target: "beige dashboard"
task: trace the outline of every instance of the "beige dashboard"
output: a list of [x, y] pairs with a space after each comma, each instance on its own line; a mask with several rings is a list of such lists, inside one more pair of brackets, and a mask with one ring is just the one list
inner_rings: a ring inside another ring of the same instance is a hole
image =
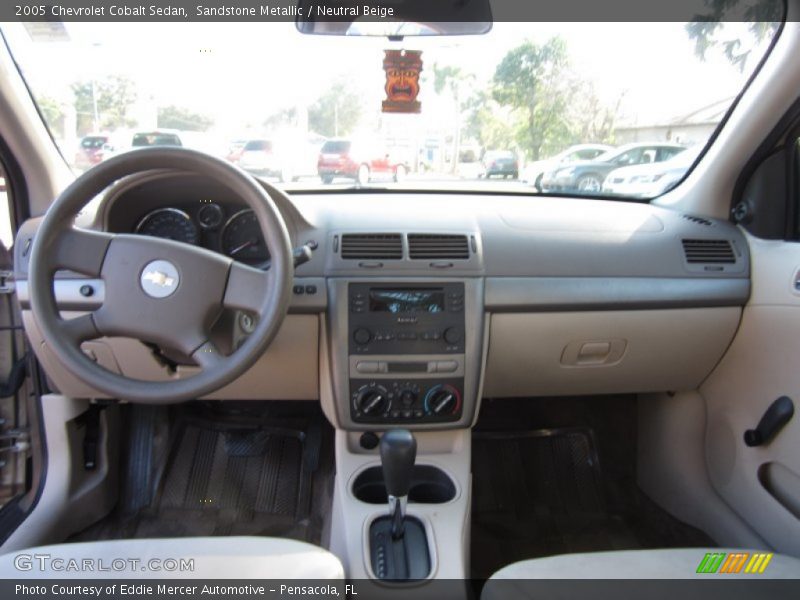
[[[244, 375], [208, 398], [240, 400], [323, 399], [334, 392], [336, 354], [348, 340], [331, 332], [348, 330], [330, 321], [344, 317], [331, 306], [330, 286], [372, 277], [398, 281], [456, 279], [479, 289], [476, 319], [469, 321], [465, 336], [480, 339], [480, 360], [475, 374], [478, 398], [691, 390], [699, 386], [721, 358], [735, 334], [750, 287], [747, 244], [737, 229], [724, 222], [690, 217], [647, 205], [568, 199], [440, 194], [352, 194], [293, 194], [291, 204], [279, 203], [294, 244], [312, 241], [318, 248], [310, 262], [297, 269], [293, 299], [287, 317], [268, 351]], [[140, 180], [123, 182], [101, 199], [89, 226], [124, 233], [152, 209], [188, 202], [218, 202], [219, 191], [183, 175], [157, 173]], [[375, 268], [364, 260], [345, 259], [339, 246], [343, 236], [353, 233], [397, 231], [407, 247], [411, 232], [462, 234], [473, 243], [467, 259], [438, 264], [406, 255]], [[84, 344], [85, 353], [108, 369], [139, 379], [162, 380], [191, 376], [196, 367], [180, 363], [167, 365], [151, 346], [136, 340], [104, 338]], [[20, 230], [17, 261], [19, 290], [25, 329], [53, 387], [69, 397], [102, 397], [66, 372], [44, 343], [27, 304], [25, 243], [35, 234], [37, 220], [31, 220]], [[730, 248], [732, 260], [706, 269], [688, 255], [686, 240], [724, 242]], [[68, 273], [56, 281], [56, 296], [65, 312], [89, 309], [73, 290], [78, 283]], [[234, 345], [245, 334], [235, 314], [219, 325]]]

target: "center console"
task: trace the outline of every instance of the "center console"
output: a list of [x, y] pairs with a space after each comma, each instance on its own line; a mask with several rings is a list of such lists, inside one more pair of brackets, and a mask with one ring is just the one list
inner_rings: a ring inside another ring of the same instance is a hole
[[350, 283], [348, 292], [350, 408], [351, 419], [357, 423], [376, 423], [407, 424], [457, 421], [462, 414], [463, 400], [465, 325], [464, 312], [464, 284], [460, 282], [422, 285]]
[[[389, 580], [464, 579], [468, 574], [468, 542], [470, 495], [471, 427], [476, 414], [485, 347], [483, 296], [484, 290], [482, 277], [417, 278], [407, 277], [332, 277], [327, 280], [328, 306], [323, 338], [327, 351], [321, 353], [321, 386], [323, 409], [336, 426], [336, 475], [331, 532], [331, 550], [342, 559], [349, 577], [379, 582]], [[410, 430], [420, 445], [401, 506], [407, 502], [406, 530], [402, 538], [395, 535], [397, 508], [391, 513], [392, 491], [377, 446], [392, 430]], [[413, 556], [414, 561], [398, 561], [397, 556]]]
[[398, 280], [371, 278], [362, 280], [329, 280], [331, 373], [335, 406], [339, 423], [345, 429], [369, 430], [403, 427], [417, 430], [470, 427], [477, 402], [481, 356], [483, 348], [482, 305], [483, 284], [479, 279], [443, 280]]

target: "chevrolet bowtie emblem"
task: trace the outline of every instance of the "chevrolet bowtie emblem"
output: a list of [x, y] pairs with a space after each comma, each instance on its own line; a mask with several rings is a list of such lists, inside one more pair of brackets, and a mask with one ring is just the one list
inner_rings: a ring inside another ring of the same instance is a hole
[[145, 266], [140, 275], [140, 285], [145, 294], [153, 298], [165, 298], [171, 295], [177, 290], [180, 283], [180, 276], [178, 271], [174, 264], [166, 260], [155, 260]]
[[175, 279], [160, 271], [148, 271], [143, 275], [143, 279], [151, 282], [156, 285], [163, 287], [170, 287], [174, 285]]

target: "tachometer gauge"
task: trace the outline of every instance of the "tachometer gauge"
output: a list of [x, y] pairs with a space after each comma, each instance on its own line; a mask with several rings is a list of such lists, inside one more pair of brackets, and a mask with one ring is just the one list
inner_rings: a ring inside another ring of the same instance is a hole
[[199, 232], [191, 217], [184, 211], [173, 208], [161, 208], [148, 213], [138, 224], [135, 229], [136, 234], [147, 235], [196, 245], [199, 241]]
[[260, 266], [267, 262], [270, 256], [265, 243], [256, 217], [251, 209], [239, 211], [227, 221], [221, 233], [221, 244], [223, 253], [236, 260], [256, 266]]

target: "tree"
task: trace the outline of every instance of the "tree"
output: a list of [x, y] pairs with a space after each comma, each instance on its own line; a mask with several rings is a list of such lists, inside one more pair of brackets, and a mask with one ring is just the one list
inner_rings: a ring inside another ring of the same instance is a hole
[[347, 135], [352, 132], [361, 119], [363, 110], [360, 97], [344, 82], [338, 80], [309, 108], [308, 115], [309, 129], [327, 137]]
[[570, 143], [602, 143], [613, 144], [616, 121], [625, 93], [619, 94], [613, 106], [607, 105], [598, 96], [592, 82], [576, 79], [572, 84], [569, 91], [570, 98], [569, 119], [571, 131], [571, 138]]
[[268, 116], [263, 122], [263, 126], [268, 130], [277, 130], [294, 125], [297, 119], [297, 108], [283, 108]]
[[441, 96], [445, 91], [451, 97], [455, 119], [453, 135], [453, 148], [450, 169], [452, 173], [456, 172], [460, 149], [462, 130], [462, 113], [465, 107], [466, 94], [464, 88], [465, 84], [474, 80], [474, 76], [465, 74], [460, 67], [449, 65], [441, 66], [435, 63], [433, 67], [434, 91]]
[[571, 96], [565, 82], [568, 72], [568, 61], [565, 41], [557, 37], [542, 44], [527, 41], [508, 52], [497, 67], [493, 79], [492, 97], [498, 103], [512, 108], [523, 115], [525, 125], [518, 130], [517, 141], [520, 146], [528, 151], [532, 159], [538, 160], [543, 152], [557, 149], [569, 142], [571, 136], [568, 112]]
[[165, 128], [178, 129], [188, 131], [206, 131], [213, 125], [214, 121], [212, 117], [198, 113], [193, 112], [186, 108], [173, 105], [169, 105], [158, 109], [157, 120], [158, 127]]
[[64, 137], [64, 112], [61, 103], [49, 96], [41, 96], [37, 98], [37, 104], [46, 124], [55, 137]]
[[130, 79], [120, 76], [112, 76], [102, 80], [81, 81], [73, 84], [72, 89], [75, 100], [78, 134], [82, 136], [93, 131], [133, 126], [136, 122], [129, 114], [130, 109], [137, 97], [134, 84]]
[[488, 91], [480, 91], [468, 99], [465, 104], [465, 110], [467, 116], [464, 122], [464, 136], [478, 141], [482, 147], [489, 149], [511, 148], [517, 145], [518, 132], [525, 127], [525, 123], [518, 113], [507, 107], [500, 106]]
[[734, 20], [748, 22], [750, 32], [756, 42], [760, 42], [774, 35], [777, 25], [781, 20], [784, 4], [779, 0], [757, 0], [744, 6], [740, 4], [740, 0], [705, 0], [710, 10], [706, 14], [696, 16], [694, 20], [685, 26], [689, 36], [695, 43], [695, 53], [701, 60], [705, 60], [709, 50], [720, 49], [731, 63], [743, 71], [752, 52], [752, 47], [744, 47], [740, 38], [732, 37], [723, 37], [724, 22]]

